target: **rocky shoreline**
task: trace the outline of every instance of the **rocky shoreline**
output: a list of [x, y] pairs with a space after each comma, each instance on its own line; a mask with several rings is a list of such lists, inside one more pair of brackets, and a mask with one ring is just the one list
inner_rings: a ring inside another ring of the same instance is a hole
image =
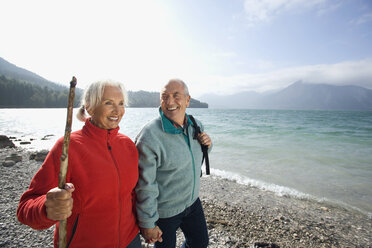
[[[273, 193], [212, 176], [203, 176], [200, 195], [205, 211], [210, 238], [210, 247], [343, 247], [372, 247], [372, 221], [370, 217], [356, 211], [313, 201], [278, 196]], [[1, 187], [0, 206], [0, 247], [53, 247], [53, 228], [41, 231], [37, 231], [18, 223], [16, 216], [16, 210], [20, 196], [27, 189], [32, 177], [43, 162], [35, 160], [36, 154], [21, 148], [14, 147], [0, 149], [0, 183]], [[6, 163], [13, 155], [18, 160], [11, 165]], [[183, 239], [182, 233], [179, 231], [177, 240], [179, 246]]]
[[[202, 178], [202, 190], [200, 196], [203, 200], [211, 241], [210, 247], [371, 247], [372, 241], [372, 221], [370, 217], [362, 213], [308, 200], [304, 200], [287, 197], [281, 197], [269, 192], [256, 188], [238, 184], [227, 180], [215, 178]], [[221, 243], [223, 236], [226, 240]]]

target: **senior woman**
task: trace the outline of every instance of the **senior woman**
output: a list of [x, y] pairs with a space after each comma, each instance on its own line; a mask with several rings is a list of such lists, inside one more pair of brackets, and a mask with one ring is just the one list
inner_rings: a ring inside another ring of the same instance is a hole
[[[119, 125], [125, 111], [124, 105], [127, 99], [124, 87], [120, 83], [109, 81], [100, 81], [92, 84], [85, 90], [81, 107], [78, 114], [78, 119], [86, 122], [81, 130], [71, 133], [69, 149], [69, 162], [65, 189], [57, 188], [63, 139], [59, 139], [49, 153], [41, 167], [33, 178], [28, 190], [21, 197], [17, 212], [19, 221], [35, 229], [45, 229], [57, 224], [54, 236], [54, 246], [58, 248], [58, 236], [59, 220], [67, 219], [67, 244], [69, 248], [80, 247], [116, 247], [121, 248], [125, 247], [134, 248], [141, 247], [141, 243], [134, 209], [135, 195], [133, 190], [138, 180], [138, 152], [133, 142], [125, 135], [118, 133]], [[90, 116], [85, 115], [86, 110]]]

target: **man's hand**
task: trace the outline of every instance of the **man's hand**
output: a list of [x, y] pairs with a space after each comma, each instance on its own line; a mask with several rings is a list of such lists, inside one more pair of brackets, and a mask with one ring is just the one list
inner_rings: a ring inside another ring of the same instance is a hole
[[148, 229], [144, 228], [141, 228], [141, 233], [144, 238], [146, 241], [146, 242], [151, 244], [157, 242], [161, 242], [163, 241], [161, 235], [162, 237], [162, 232], [158, 226], [154, 226], [156, 227]]
[[212, 142], [209, 136], [204, 132], [203, 132], [199, 134], [198, 137], [199, 142], [203, 145], [209, 146], [207, 147], [209, 148], [211, 146]]
[[73, 184], [69, 183], [65, 183], [65, 189], [60, 189], [57, 187], [52, 189], [47, 192], [46, 197], [45, 205], [46, 207], [47, 218], [55, 221], [64, 220], [71, 216], [73, 204], [72, 193], [75, 189]]

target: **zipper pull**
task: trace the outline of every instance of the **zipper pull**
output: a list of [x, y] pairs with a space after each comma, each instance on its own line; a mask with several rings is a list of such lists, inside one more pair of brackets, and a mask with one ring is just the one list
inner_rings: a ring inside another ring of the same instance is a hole
[[110, 140], [109, 142], [110, 138], [110, 130], [108, 130], [107, 135], [107, 146], [110, 151], [111, 151]]

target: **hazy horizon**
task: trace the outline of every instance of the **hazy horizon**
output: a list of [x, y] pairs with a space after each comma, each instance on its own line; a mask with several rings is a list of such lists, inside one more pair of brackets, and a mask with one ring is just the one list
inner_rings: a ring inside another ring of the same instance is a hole
[[35, 73], [53, 82], [68, 85], [72, 75], [77, 76], [80, 88], [93, 81], [110, 78], [124, 83], [128, 90], [160, 91], [160, 87], [170, 78], [181, 78], [188, 84], [191, 94], [197, 98], [206, 93], [231, 94], [242, 91], [253, 91], [260, 92], [282, 89], [299, 80], [305, 83], [322, 83], [334, 85], [358, 85], [372, 90], [372, 3], [368, 0], [298, 0], [262, 1], [258, 0], [214, 1], [210, 0], [181, 2], [167, 0], [155, 1], [145, 0], [140, 2], [130, 1], [73, 1], [53, 2], [45, 0], [5, 0], [0, 2], [0, 8], [4, 11], [0, 17], [0, 26], [4, 34], [0, 42], [0, 56], [11, 63]]

